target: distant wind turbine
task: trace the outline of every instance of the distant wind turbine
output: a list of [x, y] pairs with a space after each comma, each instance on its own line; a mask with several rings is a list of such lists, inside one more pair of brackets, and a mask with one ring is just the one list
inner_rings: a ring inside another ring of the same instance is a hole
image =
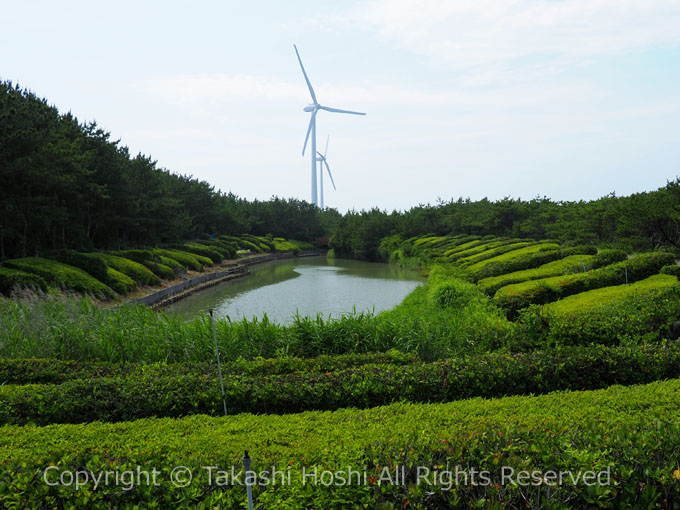
[[302, 109], [306, 112], [311, 112], [311, 117], [304, 144], [302, 154], [304, 156], [308, 140], [311, 132], [311, 162], [312, 166], [311, 179], [311, 198], [313, 204], [319, 206], [317, 195], [317, 181], [316, 177], [317, 165], [317, 156], [318, 152], [316, 148], [316, 116], [319, 110], [324, 110], [329, 112], [358, 115], [367, 115], [364, 113], [338, 109], [325, 106], [318, 103], [315, 93], [303, 65], [296, 45], [294, 45], [295, 51], [312, 98], [313, 102]]
[[316, 158], [320, 163], [320, 202], [320, 208], [324, 210], [324, 199], [323, 176], [323, 166], [325, 165], [332, 184], [335, 191], [336, 187], [326, 158], [328, 149], [329, 135], [327, 137], [327, 141], [325, 150], [323, 155], [317, 151], [318, 157]]

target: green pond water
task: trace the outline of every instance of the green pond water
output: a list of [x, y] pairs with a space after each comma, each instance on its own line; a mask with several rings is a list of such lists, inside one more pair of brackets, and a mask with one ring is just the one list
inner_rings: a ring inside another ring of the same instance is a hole
[[378, 312], [392, 308], [401, 302], [405, 296], [426, 279], [418, 271], [400, 268], [387, 264], [320, 257], [310, 257], [297, 259], [287, 259], [251, 266], [249, 276], [199, 292], [168, 307], [167, 311], [176, 313], [188, 320], [213, 309], [216, 317], [228, 317], [234, 320], [256, 317], [260, 319], [266, 314], [269, 320], [283, 324], [292, 320], [296, 313], [314, 317], [319, 313], [325, 318], [331, 316], [335, 317], [354, 312]]

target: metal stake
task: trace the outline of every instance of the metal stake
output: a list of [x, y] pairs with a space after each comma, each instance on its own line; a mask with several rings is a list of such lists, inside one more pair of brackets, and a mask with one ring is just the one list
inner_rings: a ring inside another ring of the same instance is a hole
[[244, 456], [242, 460], [244, 465], [246, 489], [247, 493], [247, 498], [248, 510], [253, 510], [252, 484], [252, 480], [249, 474], [251, 470], [251, 459], [248, 454], [247, 449]]
[[224, 415], [227, 416], [227, 411], [225, 395], [223, 380], [220, 361], [219, 352], [216, 335], [213, 313], [213, 309], [210, 309], [210, 319], [212, 330], [214, 342], [216, 356], [217, 360], [218, 370], [220, 380], [221, 394], [223, 403]]

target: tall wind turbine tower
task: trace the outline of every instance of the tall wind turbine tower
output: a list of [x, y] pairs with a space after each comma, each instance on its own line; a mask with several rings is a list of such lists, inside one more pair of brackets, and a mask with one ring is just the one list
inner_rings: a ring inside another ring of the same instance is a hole
[[336, 189], [332, 175], [326, 158], [328, 149], [329, 137], [328, 134], [325, 150], [323, 154], [317, 151], [317, 159], [320, 163], [320, 175], [319, 173], [320, 180], [320, 184], [319, 188], [320, 194], [320, 208], [324, 210], [324, 199], [323, 172], [324, 164], [327, 170], [333, 186], [334, 190]]
[[304, 144], [302, 154], [304, 156], [307, 144], [311, 132], [311, 198], [313, 204], [319, 206], [317, 195], [317, 163], [316, 134], [316, 116], [319, 110], [324, 110], [330, 112], [357, 115], [366, 115], [365, 113], [338, 109], [325, 106], [318, 103], [315, 93], [301, 60], [297, 47], [294, 45], [295, 51], [311, 96], [313, 102], [303, 108], [304, 112], [311, 112], [311, 117]]

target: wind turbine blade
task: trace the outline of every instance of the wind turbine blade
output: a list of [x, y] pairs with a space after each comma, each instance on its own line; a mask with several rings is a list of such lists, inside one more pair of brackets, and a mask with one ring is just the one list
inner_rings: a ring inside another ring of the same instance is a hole
[[339, 109], [323, 106], [319, 105], [318, 108], [324, 110], [331, 112], [338, 113], [350, 114], [359, 115], [366, 115], [366, 113], [352, 111]]
[[327, 135], [327, 141], [324, 153], [324, 160], [325, 158], [327, 153], [329, 140], [329, 135]]
[[336, 190], [336, 186], [335, 186], [333, 178], [328, 164], [326, 160], [324, 158], [323, 162], [325, 165], [332, 183], [334, 190]]
[[306, 148], [307, 143], [314, 123], [315, 121], [316, 111], [317, 110], [313, 111], [310, 120], [302, 152], [303, 157], [304, 156]]
[[312, 98], [315, 104], [317, 101], [313, 88], [305, 70], [303, 65], [297, 48], [295, 44], [294, 45], [295, 51], [302, 70], [305, 79], [309, 89]]

